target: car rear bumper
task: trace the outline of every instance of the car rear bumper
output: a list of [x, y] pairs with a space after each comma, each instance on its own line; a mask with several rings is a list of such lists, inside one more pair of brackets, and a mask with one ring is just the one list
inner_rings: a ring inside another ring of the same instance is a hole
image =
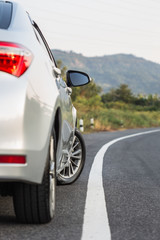
[[12, 151], [11, 150], [10, 155], [25, 155], [26, 157], [26, 163], [24, 164], [5, 164], [1, 163], [0, 166], [0, 181], [2, 182], [6, 182], [10, 181], [13, 182], [20, 181], [34, 183], [41, 183], [45, 166], [46, 160], [47, 151], [43, 150], [44, 151], [24, 151], [20, 150], [22, 151]]
[[26, 79], [19, 79], [11, 77], [7, 74], [3, 74], [3, 81], [0, 77], [0, 155], [21, 155], [26, 156], [26, 164], [8, 164], [0, 163], [0, 181], [20, 181], [37, 183], [41, 183], [46, 162], [48, 153], [49, 139], [49, 130], [52, 123], [53, 109], [46, 104], [42, 103]]

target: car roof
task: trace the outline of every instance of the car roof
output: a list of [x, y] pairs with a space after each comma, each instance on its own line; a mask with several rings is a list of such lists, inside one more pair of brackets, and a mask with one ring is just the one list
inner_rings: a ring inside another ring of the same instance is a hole
[[10, 25], [12, 16], [12, 3], [7, 1], [0, 1], [0, 29], [8, 29]]

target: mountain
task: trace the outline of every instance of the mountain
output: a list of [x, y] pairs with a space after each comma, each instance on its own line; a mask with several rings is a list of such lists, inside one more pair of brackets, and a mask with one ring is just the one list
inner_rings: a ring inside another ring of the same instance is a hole
[[87, 72], [94, 80], [96, 84], [102, 86], [103, 92], [107, 92], [110, 88], [114, 88], [118, 87], [121, 83], [127, 84], [134, 94], [138, 94], [136, 93], [151, 94], [160, 94], [160, 64], [155, 63], [135, 56], [130, 54], [123, 54], [107, 55], [100, 57], [86, 57], [81, 54], [76, 53], [71, 51], [67, 52], [59, 50], [52, 50], [56, 60], [61, 60], [65, 66], [69, 69], [75, 69]]

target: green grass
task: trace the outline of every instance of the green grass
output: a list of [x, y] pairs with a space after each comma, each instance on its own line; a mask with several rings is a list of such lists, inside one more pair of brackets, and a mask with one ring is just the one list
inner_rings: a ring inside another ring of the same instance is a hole
[[160, 111], [141, 111], [125, 109], [116, 109], [112, 108], [108, 109], [101, 108], [90, 109], [86, 107], [78, 109], [77, 107], [78, 111], [78, 119], [82, 118], [84, 121], [84, 127], [86, 132], [88, 132], [92, 131], [90, 125], [90, 118], [94, 118], [95, 123], [94, 130], [96, 131], [100, 131], [109, 130], [107, 131], [123, 129], [137, 128], [156, 127], [160, 126]]

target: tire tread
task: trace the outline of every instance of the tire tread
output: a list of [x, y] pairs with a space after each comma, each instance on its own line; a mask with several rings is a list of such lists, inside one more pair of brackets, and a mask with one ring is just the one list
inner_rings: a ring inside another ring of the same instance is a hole
[[15, 184], [13, 199], [15, 212], [16, 214], [17, 220], [22, 223], [28, 223], [33, 224], [31, 223], [37, 224], [46, 223], [50, 221], [51, 220], [50, 215], [48, 198], [49, 200], [49, 185], [48, 180], [49, 176], [48, 172], [48, 166], [45, 172], [42, 184], [38, 185], [34, 184], [18, 183]]

